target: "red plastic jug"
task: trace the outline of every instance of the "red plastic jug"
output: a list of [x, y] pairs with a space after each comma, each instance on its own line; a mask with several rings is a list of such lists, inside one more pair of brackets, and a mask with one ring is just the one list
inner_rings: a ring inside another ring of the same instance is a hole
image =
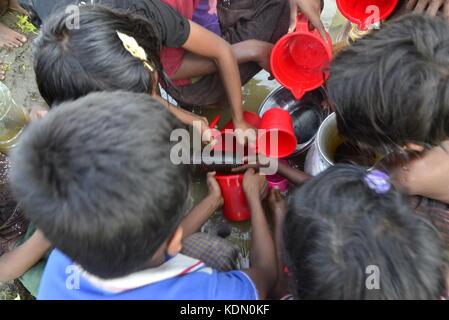
[[385, 19], [392, 14], [394, 10], [398, 4], [399, 0], [337, 0], [337, 5], [341, 13], [350, 21], [358, 25], [359, 29], [364, 30], [368, 29], [370, 25], [378, 22]]
[[328, 43], [324, 41], [317, 30], [310, 31], [308, 25], [308, 19], [302, 14], [297, 17], [296, 31], [286, 35], [277, 42], [273, 49], [271, 57], [271, 69], [274, 76], [279, 83], [290, 90], [298, 101], [306, 92], [316, 89], [322, 85], [329, 76], [328, 70], [330, 61], [332, 60], [332, 41], [330, 35], [327, 33]]

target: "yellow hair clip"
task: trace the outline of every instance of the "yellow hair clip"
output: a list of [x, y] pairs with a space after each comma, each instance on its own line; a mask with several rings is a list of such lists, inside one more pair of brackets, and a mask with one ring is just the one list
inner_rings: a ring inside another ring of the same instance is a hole
[[145, 66], [150, 72], [154, 72], [154, 67], [150, 65], [147, 59], [147, 55], [145, 51], [142, 47], [140, 47], [136, 40], [134, 38], [127, 35], [118, 31], [116, 31], [118, 36], [122, 42], [126, 50], [134, 57], [139, 59], [143, 62]]

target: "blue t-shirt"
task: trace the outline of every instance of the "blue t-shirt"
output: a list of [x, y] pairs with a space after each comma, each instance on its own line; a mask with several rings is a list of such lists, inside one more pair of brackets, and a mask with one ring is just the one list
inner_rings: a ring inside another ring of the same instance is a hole
[[[144, 285], [124, 291], [118, 292], [97, 285], [75, 266], [73, 262], [59, 250], [55, 249], [52, 253], [45, 268], [39, 291], [38, 299], [45, 300], [100, 300], [104, 299], [111, 300], [254, 300], [258, 299], [256, 287], [249, 277], [243, 271], [234, 271], [221, 273], [201, 265], [196, 271]], [[151, 268], [147, 271], [151, 273]]]

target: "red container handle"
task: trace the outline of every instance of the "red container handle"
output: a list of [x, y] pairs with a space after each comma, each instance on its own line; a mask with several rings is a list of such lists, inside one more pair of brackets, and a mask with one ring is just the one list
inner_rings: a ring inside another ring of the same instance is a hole
[[209, 126], [210, 129], [214, 129], [215, 127], [218, 123], [221, 117], [219, 116], [221, 115], [217, 115], [212, 121]]
[[312, 32], [309, 29], [309, 21], [305, 15], [301, 13], [297, 17], [296, 27], [296, 31], [308, 32]]

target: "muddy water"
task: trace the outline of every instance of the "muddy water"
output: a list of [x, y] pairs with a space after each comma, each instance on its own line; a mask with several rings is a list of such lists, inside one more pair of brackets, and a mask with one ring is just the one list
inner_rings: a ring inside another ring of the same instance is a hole
[[[222, 211], [219, 209], [203, 227], [202, 231], [216, 234], [223, 226], [230, 227], [231, 233], [227, 239], [236, 244], [241, 248], [242, 258], [242, 267], [248, 267], [249, 261], [249, 253], [251, 236], [250, 229], [250, 222], [230, 222], [223, 218]], [[260, 72], [243, 88], [244, 100], [244, 110], [257, 113], [260, 105], [268, 94], [279, 85], [276, 81], [268, 81], [268, 73], [264, 72]], [[205, 182], [205, 174], [196, 170], [191, 188], [190, 203], [192, 207], [203, 199], [207, 194], [207, 186]], [[196, 113], [200, 113], [211, 121], [219, 114], [221, 118], [218, 124], [218, 128], [223, 128], [231, 119], [229, 108], [212, 108], [206, 109], [202, 108], [201, 110], [195, 110]]]

